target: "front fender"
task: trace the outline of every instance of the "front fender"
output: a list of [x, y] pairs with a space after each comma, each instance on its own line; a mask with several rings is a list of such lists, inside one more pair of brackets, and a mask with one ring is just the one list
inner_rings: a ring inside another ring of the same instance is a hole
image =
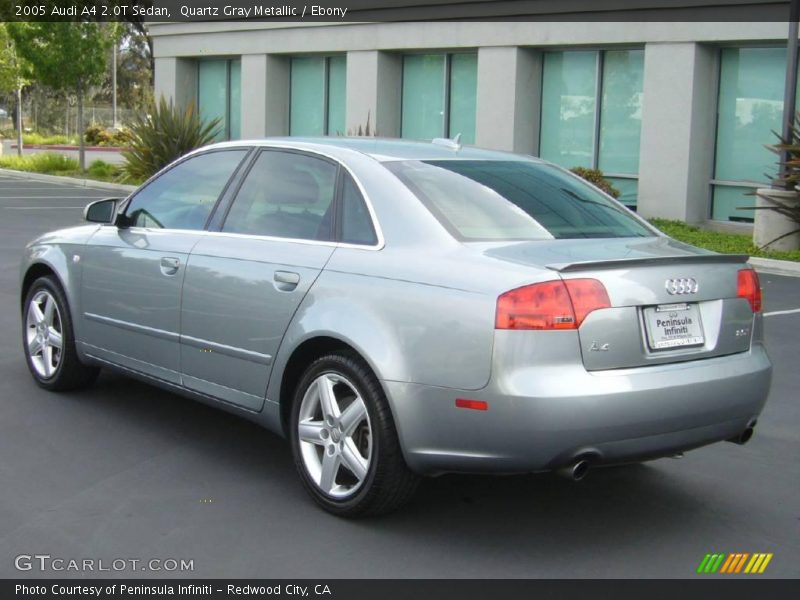
[[81, 275], [81, 251], [86, 242], [97, 229], [96, 224], [48, 233], [35, 239], [26, 246], [20, 265], [20, 304], [21, 308], [26, 281], [34, 269], [46, 269], [54, 273], [66, 295], [76, 339], [80, 339]]

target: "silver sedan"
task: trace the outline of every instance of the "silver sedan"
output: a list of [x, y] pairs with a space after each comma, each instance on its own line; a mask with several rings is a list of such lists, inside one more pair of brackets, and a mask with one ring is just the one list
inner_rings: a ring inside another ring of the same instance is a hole
[[197, 150], [170, 165], [126, 198], [95, 201], [84, 211], [88, 224], [43, 235], [27, 246], [21, 268], [22, 330], [26, 361], [36, 383], [49, 390], [68, 390], [91, 384], [101, 367], [114, 369], [235, 413], [289, 438], [300, 478], [316, 502], [334, 514], [350, 516], [391, 511], [410, 497], [421, 476], [453, 472], [496, 473], [558, 471], [579, 480], [590, 467], [664, 457], [722, 440], [747, 442], [768, 394], [772, 367], [763, 346], [760, 282], [744, 256], [719, 255], [671, 240], [608, 196], [563, 169], [530, 157], [461, 147], [446, 140], [423, 143], [386, 140], [333, 138], [227, 142]]

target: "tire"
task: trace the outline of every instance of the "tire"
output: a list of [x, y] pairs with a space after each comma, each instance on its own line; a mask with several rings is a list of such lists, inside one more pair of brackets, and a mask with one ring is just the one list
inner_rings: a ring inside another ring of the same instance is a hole
[[52, 391], [65, 391], [78, 389], [89, 385], [94, 382], [99, 372], [98, 368], [85, 365], [79, 360], [75, 346], [74, 331], [67, 301], [60, 285], [53, 276], [45, 276], [35, 280], [27, 293], [22, 310], [22, 339], [26, 362], [35, 382], [42, 388]]
[[[420, 478], [410, 470], [404, 460], [390, 409], [381, 385], [367, 364], [355, 354], [337, 352], [318, 358], [306, 369], [294, 393], [290, 424], [290, 440], [295, 464], [305, 488], [316, 502], [327, 511], [337, 516], [350, 517], [384, 514], [395, 510], [412, 497]], [[333, 398], [332, 404], [327, 401], [328, 396]], [[323, 405], [334, 407], [323, 409]]]

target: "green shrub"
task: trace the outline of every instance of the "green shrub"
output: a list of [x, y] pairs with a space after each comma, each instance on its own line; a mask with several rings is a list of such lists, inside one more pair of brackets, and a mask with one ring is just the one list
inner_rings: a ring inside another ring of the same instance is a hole
[[0, 157], [0, 168], [7, 168], [21, 171], [54, 174], [65, 173], [79, 170], [79, 165], [77, 160], [62, 154], [46, 152], [21, 156], [4, 156]]
[[95, 146], [100, 144], [100, 136], [104, 134], [105, 132], [104, 128], [99, 125], [95, 124], [91, 124], [85, 129], [84, 137], [86, 144]]
[[745, 234], [741, 234], [706, 230], [680, 221], [653, 218], [649, 220], [653, 225], [668, 235], [680, 241], [699, 247], [721, 253], [738, 254], [746, 254], [752, 256], [785, 260], [800, 261], [800, 250], [785, 252], [781, 251], [761, 250], [752, 244], [752, 236]]
[[119, 166], [110, 164], [100, 160], [94, 160], [89, 166], [87, 170], [87, 175], [95, 179], [110, 181], [120, 178], [122, 174]]
[[98, 125], [94, 124], [88, 127], [85, 132], [85, 140], [88, 145], [97, 146], [123, 147], [128, 145], [132, 139], [129, 130], [123, 128], [115, 129], [106, 129]]
[[574, 167], [569, 170], [575, 174], [594, 185], [614, 198], [619, 198], [620, 192], [607, 180], [599, 169], [592, 169], [581, 167]]
[[157, 106], [148, 114], [141, 113], [134, 118], [129, 127], [130, 139], [128, 149], [124, 151], [125, 163], [122, 170], [128, 178], [135, 180], [146, 179], [179, 157], [194, 149], [212, 142], [219, 131], [220, 118], [204, 122], [192, 102], [184, 109], [176, 107], [162, 96]]

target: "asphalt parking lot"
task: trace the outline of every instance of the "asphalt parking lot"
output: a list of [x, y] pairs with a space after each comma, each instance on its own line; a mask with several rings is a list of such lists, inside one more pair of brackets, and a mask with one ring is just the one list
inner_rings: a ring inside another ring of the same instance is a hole
[[577, 484], [549, 475], [502, 477], [448, 476], [425, 482], [410, 505], [396, 514], [372, 520], [345, 521], [322, 512], [307, 497], [296, 477], [286, 442], [236, 417], [107, 372], [91, 390], [61, 395], [44, 392], [33, 383], [23, 360], [19, 331], [18, 262], [25, 243], [41, 232], [81, 222], [81, 208], [91, 199], [115, 194], [102, 190], [0, 177], [0, 577], [89, 576], [93, 573], [16, 571], [13, 560], [20, 554], [44, 554], [67, 559], [193, 559], [194, 571], [181, 573], [122, 571], [121, 576], [334, 578], [419, 577], [642, 577], [679, 578], [692, 576], [705, 553], [774, 552], [766, 574], [747, 577], [799, 577], [800, 571], [800, 369], [798, 363], [800, 312], [768, 314], [800, 308], [800, 279], [763, 275], [768, 349], [776, 367], [771, 396], [752, 441], [744, 447], [722, 443], [688, 453], [682, 460], [664, 459], [637, 466], [595, 470]]

